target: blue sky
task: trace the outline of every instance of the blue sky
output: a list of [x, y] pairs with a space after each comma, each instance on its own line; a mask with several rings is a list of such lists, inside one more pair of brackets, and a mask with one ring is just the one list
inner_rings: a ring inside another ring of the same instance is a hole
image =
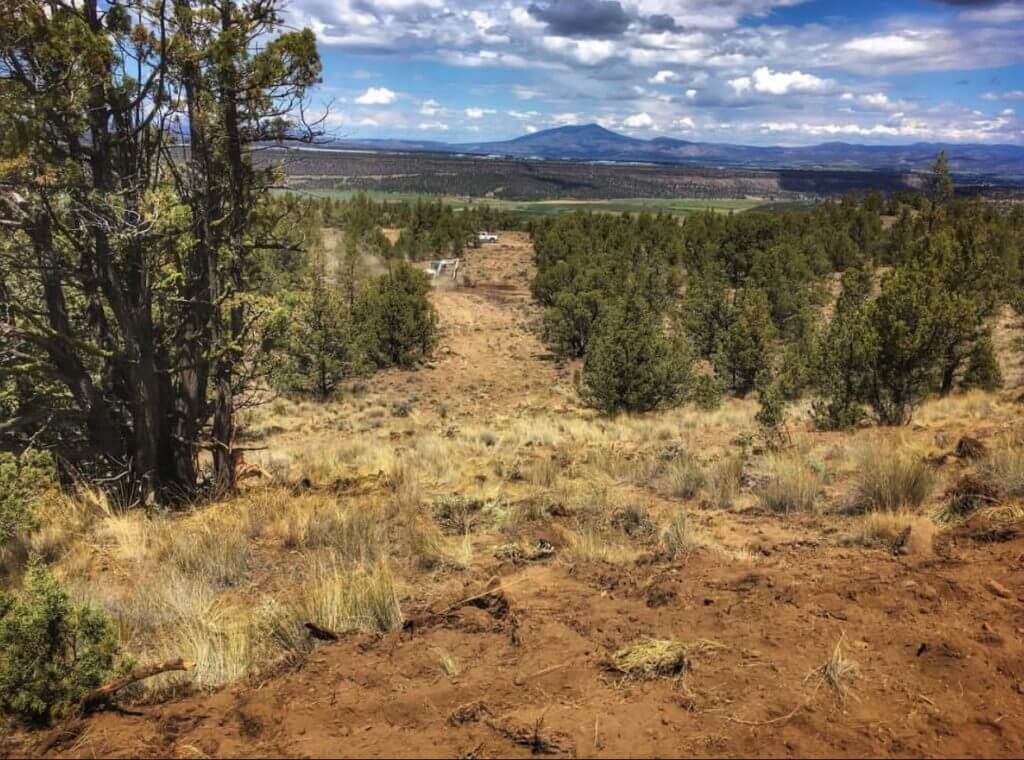
[[837, 140], [864, 143], [955, 142], [1024, 143], [1024, 0], [634, 0], [289, 0], [288, 23], [314, 29], [324, 62], [324, 82], [314, 97], [314, 108], [330, 103], [329, 129], [334, 136], [434, 139], [452, 142], [503, 139], [554, 126], [594, 122], [639, 137], [669, 136], [708, 141], [795, 145]]

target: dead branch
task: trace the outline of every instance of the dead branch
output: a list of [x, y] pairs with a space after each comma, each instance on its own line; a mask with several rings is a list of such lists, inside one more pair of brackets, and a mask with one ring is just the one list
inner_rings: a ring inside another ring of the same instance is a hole
[[111, 696], [128, 686], [166, 672], [189, 671], [196, 667], [196, 663], [179, 658], [161, 663], [138, 667], [126, 675], [112, 681], [89, 692], [83, 700], [83, 707], [89, 707]]

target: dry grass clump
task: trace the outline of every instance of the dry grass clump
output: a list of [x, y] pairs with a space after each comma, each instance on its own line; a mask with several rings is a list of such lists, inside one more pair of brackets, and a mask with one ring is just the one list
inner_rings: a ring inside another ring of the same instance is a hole
[[587, 524], [571, 534], [564, 554], [571, 560], [587, 562], [601, 562], [615, 564], [629, 562], [636, 558], [637, 554], [635, 549], [608, 538], [597, 525]]
[[813, 511], [822, 486], [821, 475], [802, 457], [783, 456], [772, 458], [769, 462], [769, 471], [767, 481], [757, 489], [761, 504], [776, 513], [806, 512]]
[[445, 533], [452, 534], [465, 534], [475, 529], [482, 520], [481, 513], [484, 505], [480, 500], [461, 495], [454, 494], [435, 497], [432, 510], [434, 519]]
[[248, 570], [251, 562], [251, 551], [248, 539], [242, 532], [208, 523], [196, 529], [183, 529], [174, 535], [166, 552], [169, 560], [182, 573], [218, 586], [234, 586], [240, 582]]
[[462, 671], [462, 667], [460, 661], [453, 655], [443, 650], [437, 650], [439, 664], [442, 671], [449, 677], [457, 677]]
[[283, 520], [280, 528], [285, 546], [291, 548], [332, 549], [338, 558], [357, 563], [377, 561], [386, 554], [386, 540], [379, 510], [369, 507], [352, 506], [347, 510], [334, 502], [307, 509], [292, 510]]
[[718, 506], [724, 508], [731, 507], [739, 493], [746, 459], [742, 453], [734, 453], [725, 456], [713, 464], [709, 469], [707, 476], [707, 488], [711, 501]]
[[360, 565], [346, 565], [331, 559], [315, 561], [302, 587], [302, 593], [298, 598], [285, 602], [267, 598], [254, 612], [251, 623], [252, 646], [260, 662], [271, 662], [280, 657], [290, 660], [300, 660], [310, 653], [317, 643], [305, 626], [309, 622], [336, 634], [354, 630], [387, 632], [398, 629], [403, 621], [397, 590], [389, 566], [383, 561]]
[[250, 672], [254, 664], [252, 647], [248, 625], [243, 621], [235, 621], [209, 620], [194, 620], [173, 629], [164, 643], [165, 658], [179, 657], [196, 662], [196, 668], [187, 674], [180, 673], [163, 675], [147, 684], [147, 694], [155, 698], [165, 698], [189, 689], [213, 690], [243, 677]]
[[661, 535], [661, 545], [664, 552], [670, 559], [678, 559], [690, 553], [702, 545], [701, 541], [696, 537], [690, 524], [688, 512], [680, 507], [671, 513]]
[[666, 492], [674, 498], [683, 499], [692, 499], [697, 496], [707, 481], [707, 477], [699, 462], [686, 453], [672, 460], [668, 465], [662, 477], [663, 487]]
[[651, 518], [649, 510], [641, 505], [629, 503], [613, 511], [610, 522], [612, 526], [620, 530], [632, 539], [643, 541], [654, 537], [657, 531], [657, 527]]
[[923, 518], [905, 509], [891, 512], [869, 512], [857, 518], [850, 531], [843, 535], [839, 540], [841, 544], [874, 548], [892, 548], [914, 524]]
[[915, 508], [920, 506], [931, 493], [935, 480], [933, 471], [919, 455], [905, 448], [889, 448], [879, 445], [867, 446], [860, 455], [854, 490], [852, 507], [859, 511], [894, 511], [904, 508]]
[[610, 669], [630, 679], [642, 680], [683, 675], [689, 668], [691, 656], [720, 649], [721, 645], [705, 640], [686, 642], [670, 639], [656, 639], [644, 638], [627, 645], [610, 655], [607, 665]]
[[809, 678], [817, 678], [831, 688], [841, 700], [845, 700], [851, 692], [852, 682], [859, 675], [859, 667], [857, 663], [845, 655], [842, 648], [843, 637], [836, 644], [827, 660], [810, 674]]
[[424, 570], [438, 570], [446, 568], [461, 570], [468, 566], [472, 559], [473, 552], [470, 534], [466, 533], [461, 539], [450, 540], [445, 537], [433, 521], [419, 516], [414, 516], [409, 521], [404, 532], [408, 549], [416, 565]]
[[526, 478], [528, 482], [535, 486], [548, 489], [556, 485], [562, 472], [561, 462], [554, 456], [545, 456], [530, 463], [526, 470]]
[[1019, 440], [1007, 438], [997, 446], [992, 447], [984, 458], [979, 462], [977, 470], [978, 477], [997, 492], [1004, 498], [1017, 498], [1024, 497], [1024, 444]]

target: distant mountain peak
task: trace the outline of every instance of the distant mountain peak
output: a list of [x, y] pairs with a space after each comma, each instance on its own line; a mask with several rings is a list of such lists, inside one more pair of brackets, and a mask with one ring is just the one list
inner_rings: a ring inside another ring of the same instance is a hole
[[541, 142], [556, 139], [568, 138], [576, 140], [597, 140], [621, 142], [633, 142], [638, 140], [610, 130], [595, 123], [589, 123], [580, 125], [566, 125], [542, 130], [519, 137], [509, 141], [513, 143], [522, 143]]

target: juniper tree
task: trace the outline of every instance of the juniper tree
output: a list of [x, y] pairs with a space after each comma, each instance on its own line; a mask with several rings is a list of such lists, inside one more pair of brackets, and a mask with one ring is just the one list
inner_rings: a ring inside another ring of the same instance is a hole
[[121, 3], [21, 0], [16, 11], [0, 16], [0, 221], [6, 232], [0, 239], [1, 385], [12, 413], [0, 430], [8, 445], [19, 446], [35, 435], [84, 476], [120, 474], [125, 490], [140, 501], [165, 501], [194, 492], [199, 480], [198, 455], [203, 448], [212, 451], [215, 482], [224, 491], [234, 487], [236, 410], [254, 365], [248, 360], [259, 315], [250, 296], [257, 251], [279, 244], [255, 219], [275, 172], [253, 168], [249, 148], [253, 143], [296, 136], [290, 115], [299, 108], [307, 88], [318, 80], [320, 67], [311, 31], [282, 31], [279, 0], [128, 1]]
[[659, 314], [639, 295], [627, 294], [606, 305], [597, 319], [583, 368], [583, 398], [587, 403], [607, 413], [622, 411], [640, 412], [678, 403], [683, 399], [689, 377], [692, 356], [689, 344], [681, 334], [668, 334]]

